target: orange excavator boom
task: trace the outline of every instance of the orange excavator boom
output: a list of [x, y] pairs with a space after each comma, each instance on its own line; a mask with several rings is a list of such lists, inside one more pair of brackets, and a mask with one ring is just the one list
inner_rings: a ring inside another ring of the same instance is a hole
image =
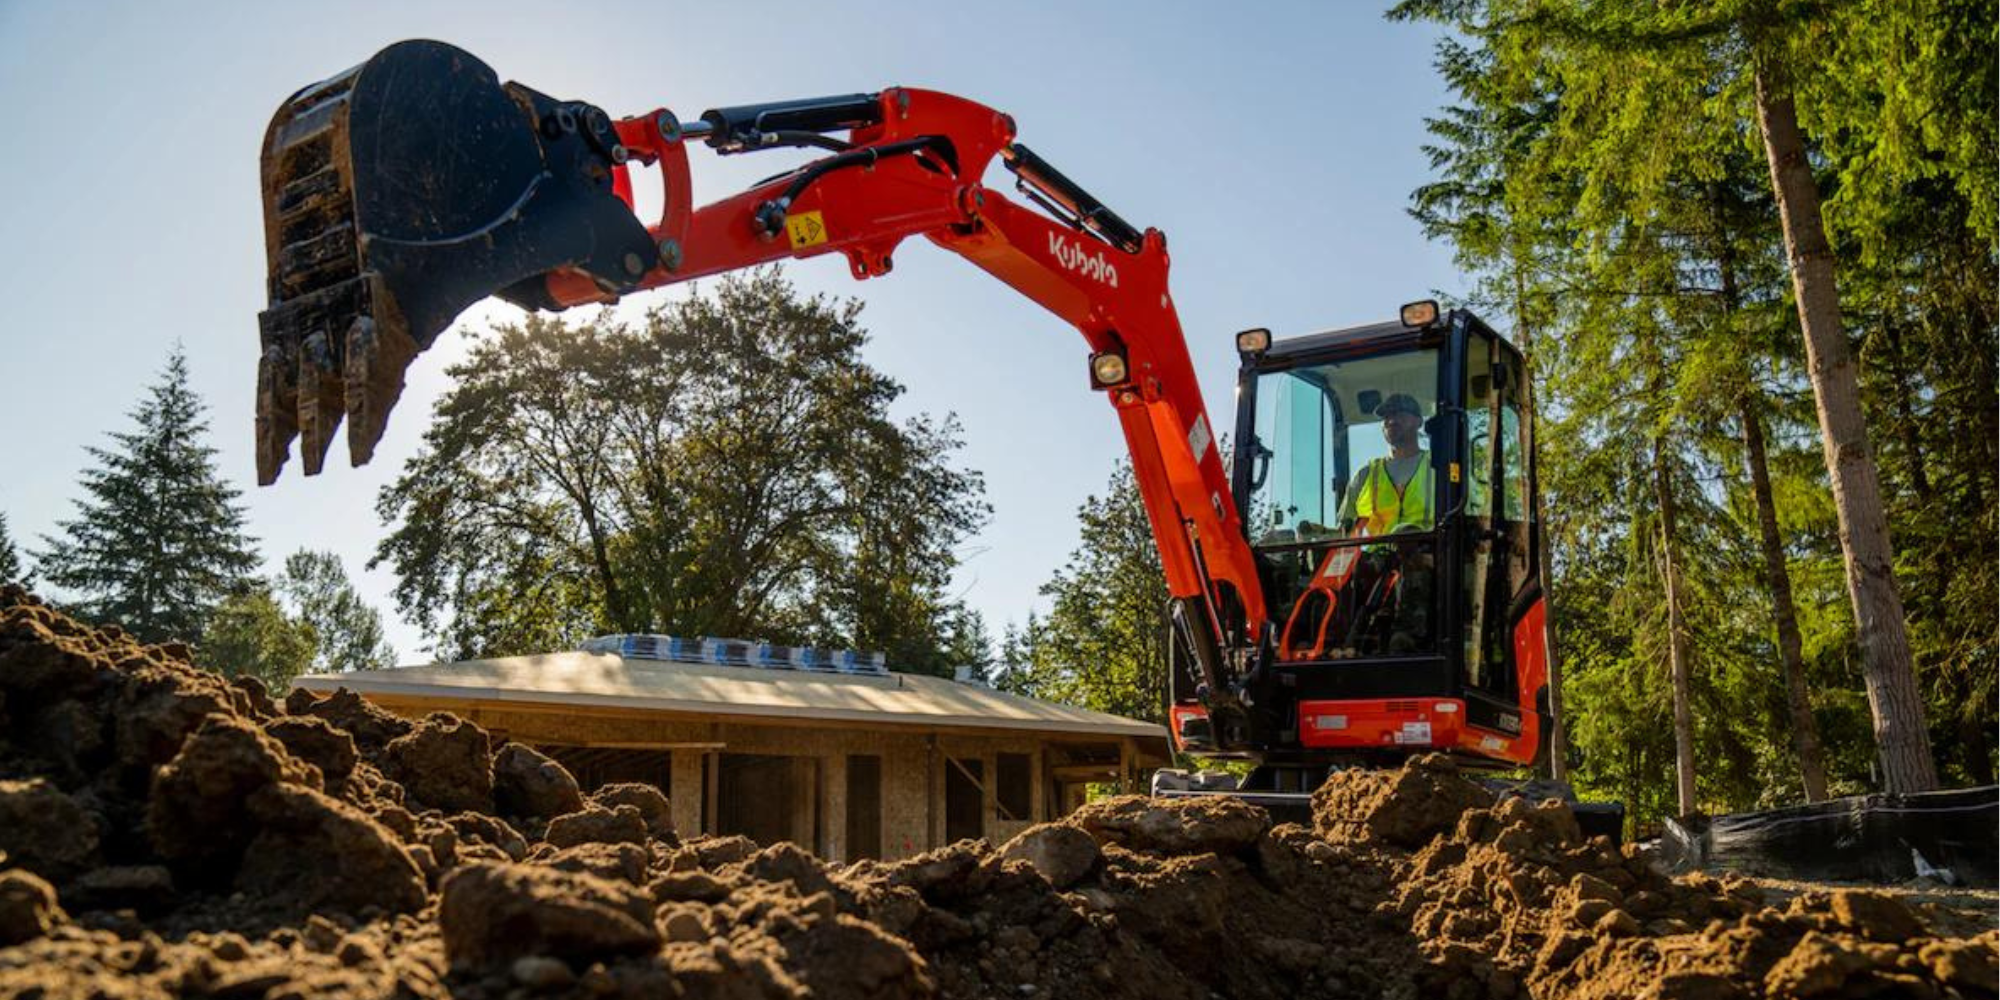
[[[560, 309], [763, 263], [841, 253], [857, 280], [889, 274], [902, 241], [918, 235], [987, 271], [1077, 329], [1088, 345], [1090, 385], [1111, 403], [1125, 435], [1186, 646], [1199, 662], [1206, 705], [1220, 718], [1233, 711], [1241, 673], [1272, 632], [1254, 563], [1168, 286], [1169, 257], [1163, 233], [1134, 227], [1022, 144], [1011, 116], [954, 95], [912, 88], [709, 110], [685, 122], [664, 107], [617, 119], [588, 102], [560, 100], [498, 76], [473, 55], [438, 41], [408, 41], [391, 46], [359, 66], [298, 92], [273, 117], [262, 152], [270, 305], [261, 315], [256, 452], [260, 483], [274, 482], [297, 438], [306, 475], [316, 474], [343, 419], [352, 463], [368, 462], [401, 390], [406, 369], [467, 307], [493, 294], [528, 309]], [[688, 149], [699, 143], [724, 156], [794, 146], [826, 154], [734, 195], [697, 207], [689, 185]], [[650, 223], [633, 214], [634, 165], [657, 167], [665, 207]], [[995, 158], [1014, 173], [1023, 204], [980, 182]]]

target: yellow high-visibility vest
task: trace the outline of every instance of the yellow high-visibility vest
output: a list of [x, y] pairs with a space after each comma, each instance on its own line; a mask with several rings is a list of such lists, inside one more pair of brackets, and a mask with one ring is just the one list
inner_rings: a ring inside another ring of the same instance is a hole
[[1386, 535], [1408, 528], [1428, 529], [1432, 526], [1431, 503], [1431, 471], [1427, 453], [1421, 453], [1417, 468], [1403, 488], [1398, 490], [1385, 458], [1370, 461], [1357, 497], [1355, 509], [1360, 533], [1372, 536]]

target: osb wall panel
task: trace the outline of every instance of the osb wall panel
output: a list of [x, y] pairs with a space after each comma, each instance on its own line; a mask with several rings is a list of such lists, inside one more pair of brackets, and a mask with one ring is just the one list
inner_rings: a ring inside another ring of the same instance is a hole
[[[814, 852], [829, 859], [846, 860], [846, 757], [865, 753], [881, 757], [882, 850], [887, 859], [905, 858], [942, 845], [944, 773], [949, 758], [981, 761], [984, 787], [984, 825], [987, 839], [997, 845], [1061, 808], [1047, 796], [1050, 738], [1033, 733], [994, 734], [851, 727], [837, 723], [770, 724], [668, 717], [632, 712], [545, 711], [530, 707], [413, 705], [384, 700], [385, 707], [414, 718], [445, 706], [499, 736], [529, 744], [658, 746], [672, 753], [673, 817], [678, 830], [712, 832], [714, 811], [704, 808], [704, 794], [712, 785], [713, 753], [735, 753], [811, 757], [819, 760], [815, 808], [820, 818]], [[996, 796], [999, 753], [1027, 754], [1031, 760], [1032, 817], [1010, 821], [1000, 818]], [[1065, 745], [1093, 742], [1066, 735], [1060, 738]], [[1117, 739], [1107, 739], [1100, 745], [1116, 754]]]

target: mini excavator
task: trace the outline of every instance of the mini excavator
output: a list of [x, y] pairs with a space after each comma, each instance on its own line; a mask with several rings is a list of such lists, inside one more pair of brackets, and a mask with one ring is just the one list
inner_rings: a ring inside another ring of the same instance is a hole
[[[493, 294], [527, 310], [558, 310], [769, 262], [839, 253], [857, 280], [888, 275], [900, 244], [915, 235], [963, 257], [1077, 329], [1088, 346], [1088, 384], [1111, 405], [1127, 442], [1170, 592], [1169, 728], [1176, 747], [1194, 754], [1255, 759], [1259, 767], [1238, 794], [1297, 803], [1332, 767], [1389, 765], [1412, 754], [1442, 751], [1496, 769], [1532, 767], [1545, 757], [1552, 728], [1529, 387], [1521, 353], [1471, 313], [1417, 301], [1389, 322], [1281, 339], [1260, 328], [1236, 334], [1238, 402], [1228, 463], [1202, 398], [1168, 285], [1168, 245], [1162, 231], [1135, 227], [1017, 139], [1012, 117], [959, 96], [912, 88], [710, 109], [687, 121], [663, 107], [626, 117], [500, 79], [478, 57], [439, 41], [405, 41], [291, 97], [271, 121], [261, 157], [271, 304], [261, 315], [256, 427], [259, 482], [275, 481], [296, 438], [306, 475], [317, 474], [343, 420], [352, 463], [368, 462], [414, 359], [467, 307]], [[690, 189], [689, 152], [697, 144], [725, 156], [801, 147], [820, 155], [748, 189], [697, 208]], [[634, 213], [635, 165], [655, 168], [664, 190], [660, 218], [646, 223]], [[1405, 514], [1392, 527], [1364, 515], [1388, 488]], [[1017, 199], [981, 183], [995, 158], [1014, 176]]]

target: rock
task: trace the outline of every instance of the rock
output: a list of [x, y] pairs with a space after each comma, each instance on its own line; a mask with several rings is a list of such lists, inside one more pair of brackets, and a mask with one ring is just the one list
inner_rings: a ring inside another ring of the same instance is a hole
[[631, 843], [598, 843], [592, 842], [561, 849], [542, 862], [558, 870], [583, 873], [610, 880], [622, 881], [637, 885], [646, 885], [650, 854], [644, 847]]
[[238, 890], [277, 899], [300, 912], [336, 911], [356, 914], [371, 906], [390, 913], [410, 913], [422, 908], [427, 897], [424, 873], [389, 830], [354, 807], [309, 788], [275, 784], [257, 795], [250, 808], [261, 829], [247, 850], [235, 883]]
[[1808, 930], [1788, 954], [1771, 967], [1764, 980], [1764, 990], [1771, 996], [1813, 997], [1842, 989], [1851, 974], [1865, 970], [1872, 964], [1866, 956], [1845, 948], [1836, 939]]
[[43, 614], [16, 614], [13, 623], [11, 648], [0, 649], [0, 689], [51, 700], [61, 695], [87, 692], [103, 681], [102, 669], [76, 637], [64, 634], [61, 622]]
[[446, 878], [442, 888], [439, 919], [447, 959], [455, 966], [470, 968], [505, 968], [521, 957], [535, 955], [584, 960], [650, 952], [662, 943], [654, 923], [652, 899], [638, 889], [585, 875], [514, 864], [477, 864], [458, 869]]
[[1116, 797], [1086, 804], [1065, 820], [1103, 841], [1118, 843], [1129, 849], [1171, 855], [1213, 853], [1231, 856], [1255, 845], [1262, 833], [1272, 825], [1266, 811], [1236, 798], [1223, 796], [1185, 799], [1158, 799], [1134, 795]]
[[1644, 994], [1645, 1000], [1740, 1000], [1748, 996], [1744, 989], [1726, 977], [1709, 973], [1691, 972], [1667, 973], [1659, 979], [1656, 988]]
[[1604, 917], [1616, 908], [1612, 904], [1601, 899], [1581, 899], [1573, 906], [1570, 913], [1570, 919], [1575, 925], [1585, 928], [1592, 928]]
[[115, 755], [128, 776], [140, 777], [173, 760], [189, 739], [212, 716], [234, 716], [228, 685], [220, 676], [192, 670], [183, 663], [168, 663], [155, 654], [136, 658], [127, 671], [110, 714], [114, 731]]
[[1904, 902], [1892, 896], [1863, 890], [1841, 889], [1833, 893], [1830, 902], [1831, 914], [1840, 926], [1868, 939], [1898, 944], [1923, 933], [1923, 923]]
[[708, 903], [720, 902], [730, 895], [731, 885], [706, 872], [692, 871], [670, 873], [654, 880], [648, 886], [649, 895], [658, 903], [685, 901]]
[[967, 898], [979, 893], [988, 881], [981, 869], [989, 850], [982, 841], [962, 841], [896, 863], [890, 868], [886, 882], [888, 886], [909, 888], [931, 903]]
[[666, 940], [672, 942], [695, 942], [707, 940], [713, 935], [704, 916], [708, 908], [692, 904], [680, 904], [663, 908], [661, 912], [661, 924]]
[[86, 871], [65, 889], [73, 905], [86, 909], [130, 909], [143, 913], [164, 910], [175, 901], [175, 888], [171, 873], [166, 867], [158, 865], [137, 865], [133, 866], [107, 866]]
[[[518, 862], [527, 855], [528, 846], [521, 834], [501, 819], [477, 813], [465, 812], [450, 816], [446, 821], [457, 838], [468, 845], [484, 844], [489, 845], [504, 857]], [[464, 846], [455, 853], [464, 853]]]
[[280, 743], [294, 756], [318, 768], [322, 775], [325, 791], [337, 795], [358, 762], [358, 752], [351, 736], [323, 719], [311, 716], [283, 716], [264, 724], [264, 731]]
[[1996, 982], [2000, 982], [2000, 962], [1996, 962], [1996, 954], [1989, 937], [1987, 942], [1964, 940], [1937, 940], [1924, 944], [1919, 952], [1919, 958], [1938, 980], [1970, 993], [1974, 990], [1992, 992]]
[[604, 785], [590, 795], [591, 801], [607, 809], [614, 809], [621, 805], [629, 805], [638, 809], [650, 833], [655, 837], [670, 838], [675, 832], [672, 818], [670, 800], [653, 785], [634, 782], [621, 782]]
[[449, 812], [464, 811], [491, 813], [494, 809], [494, 786], [488, 734], [475, 724], [444, 712], [434, 712], [404, 735], [387, 743], [382, 756], [384, 774], [401, 784], [409, 796], [426, 805]]
[[1094, 837], [1075, 827], [1063, 824], [1042, 824], [1023, 831], [1001, 848], [1000, 857], [1026, 861], [1057, 889], [1066, 889], [1080, 881], [1095, 868], [1101, 857], [1101, 851]]
[[30, 872], [14, 869], [0, 872], [0, 947], [9, 947], [42, 937], [67, 919], [57, 902], [56, 892], [47, 882]]
[[1611, 909], [1594, 922], [1593, 930], [1600, 935], [1626, 937], [1638, 935], [1642, 929], [1637, 919], [1629, 913], [1620, 909]]
[[339, 688], [332, 695], [320, 698], [303, 689], [295, 689], [288, 695], [285, 704], [288, 713], [294, 715], [312, 715], [323, 719], [349, 734], [359, 748], [369, 752], [379, 752], [394, 740], [408, 734], [414, 728], [414, 724], [374, 705], [347, 688]]
[[276, 784], [320, 785], [318, 770], [292, 757], [281, 744], [250, 723], [232, 716], [210, 715], [175, 757], [154, 776], [146, 816], [146, 832], [157, 854], [171, 860], [230, 865], [258, 829], [249, 817], [249, 799], [255, 794]]
[[758, 853], [760, 846], [749, 838], [737, 835], [703, 836], [689, 840], [675, 856], [677, 866], [682, 863], [681, 858], [689, 859], [695, 867], [713, 871], [723, 866], [740, 862]]
[[100, 832], [94, 816], [44, 777], [24, 780], [0, 780], [0, 852], [8, 856], [12, 864], [23, 866], [49, 879], [64, 880], [96, 863]]
[[566, 962], [556, 958], [535, 955], [518, 958], [510, 968], [513, 979], [521, 985], [531, 990], [545, 991], [565, 988], [575, 982], [575, 974]]
[[1379, 842], [1402, 848], [1420, 848], [1439, 835], [1452, 832], [1469, 812], [1493, 807], [1493, 793], [1460, 774], [1455, 764], [1443, 754], [1431, 754], [1413, 758], [1395, 771], [1346, 770], [1333, 773], [1312, 796], [1315, 830], [1328, 841]]
[[583, 810], [551, 820], [544, 838], [546, 842], [560, 848], [585, 843], [625, 843], [644, 844], [650, 836], [639, 809], [624, 804], [612, 810], [592, 805]]
[[509, 742], [493, 758], [493, 792], [496, 807], [505, 814], [526, 817], [554, 817], [583, 809], [583, 798], [575, 779], [560, 763], [523, 744]]
[[823, 865], [808, 852], [789, 842], [781, 842], [765, 848], [739, 864], [741, 872], [760, 881], [790, 884], [801, 897], [833, 890], [834, 886]]

